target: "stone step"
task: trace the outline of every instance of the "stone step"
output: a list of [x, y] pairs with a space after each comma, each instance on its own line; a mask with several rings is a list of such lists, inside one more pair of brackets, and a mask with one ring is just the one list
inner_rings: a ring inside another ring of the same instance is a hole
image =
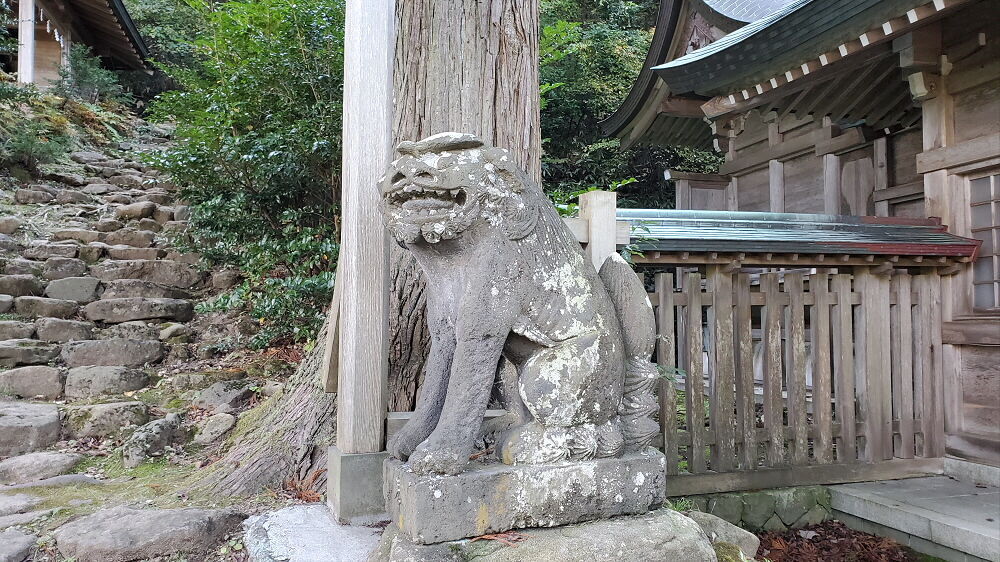
[[969, 556], [989, 560], [1000, 560], [1000, 488], [961, 482], [945, 476], [935, 476], [902, 480], [830, 486], [833, 514], [850, 527], [892, 538], [918, 551], [949, 560], [970, 560]]
[[35, 321], [35, 332], [37, 339], [44, 341], [58, 343], [88, 340], [93, 339], [95, 325], [91, 322], [54, 318], [42, 318]]
[[14, 298], [14, 309], [16, 313], [24, 317], [37, 318], [49, 317], [56, 318], [69, 318], [75, 315], [79, 309], [79, 304], [73, 301], [33, 296], [22, 296]]
[[112, 339], [70, 342], [62, 345], [61, 357], [68, 367], [93, 366], [116, 366], [139, 367], [158, 362], [163, 358], [166, 351], [165, 345], [157, 340], [139, 340], [119, 338]]
[[68, 277], [76, 277], [85, 275], [88, 269], [87, 264], [82, 259], [63, 257], [49, 257], [44, 263], [42, 274], [44, 278], [51, 281]]
[[65, 417], [63, 431], [66, 436], [73, 439], [77, 439], [89, 437], [107, 437], [119, 435], [122, 429], [132, 426], [139, 426], [149, 422], [148, 406], [144, 403], [139, 401], [127, 401], [88, 405], [70, 406], [65, 409]]
[[84, 456], [74, 453], [50, 452], [35, 452], [13, 457], [0, 461], [0, 485], [10, 485], [36, 481], [68, 473]]
[[45, 289], [45, 284], [33, 274], [27, 273], [18, 273], [20, 274], [4, 275], [0, 276], [0, 293], [9, 295], [13, 297], [30, 296], [39, 296], [43, 294]]
[[0, 372], [0, 393], [11, 395], [26, 399], [56, 400], [62, 395], [64, 385], [63, 376], [60, 370], [54, 367], [39, 365], [14, 368]]
[[64, 241], [55, 243], [44, 240], [35, 240], [30, 242], [27, 248], [22, 252], [22, 256], [28, 259], [39, 260], [45, 260], [51, 257], [77, 257], [79, 250], [79, 245], [73, 242]]
[[137, 248], [149, 248], [155, 243], [155, 233], [147, 230], [141, 230], [130, 227], [126, 227], [106, 234], [104, 242], [110, 246], [129, 246]]
[[6, 261], [4, 267], [4, 273], [8, 275], [24, 275], [41, 276], [44, 266], [44, 262], [22, 258], [14, 258]]
[[0, 367], [15, 367], [25, 365], [44, 365], [60, 356], [61, 348], [60, 344], [49, 343], [31, 339], [13, 339], [0, 341]]
[[79, 303], [88, 303], [98, 299], [100, 294], [101, 283], [98, 279], [91, 277], [78, 277], [74, 276], [51, 281], [46, 285], [44, 293], [46, 297], [68, 301], [73, 301]]
[[120, 366], [84, 366], [69, 369], [66, 378], [64, 393], [68, 399], [78, 399], [95, 397], [107, 395], [116, 395], [145, 388], [149, 383], [149, 376], [146, 372], [139, 369]]
[[189, 289], [201, 283], [204, 276], [199, 270], [189, 264], [168, 260], [106, 260], [90, 267], [90, 275], [106, 282], [123, 279], [137, 279], [180, 289]]
[[164, 298], [152, 298], [134, 297], [132, 298], [104, 299], [92, 302], [83, 308], [83, 315], [89, 320], [115, 324], [129, 321], [158, 319], [185, 322], [193, 319], [193, 305], [187, 300]]
[[50, 404], [40, 404], [12, 401], [0, 401], [0, 457], [14, 456], [43, 449], [59, 440], [60, 433], [60, 416], [57, 406]]

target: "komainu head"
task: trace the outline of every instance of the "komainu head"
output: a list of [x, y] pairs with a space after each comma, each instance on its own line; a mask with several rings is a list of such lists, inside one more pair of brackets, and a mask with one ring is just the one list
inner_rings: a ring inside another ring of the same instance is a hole
[[382, 212], [388, 229], [397, 240], [406, 244], [435, 243], [460, 237], [467, 231], [481, 227], [496, 230], [511, 239], [521, 239], [533, 230], [541, 191], [513, 163], [507, 151], [489, 146], [475, 135], [448, 132], [431, 136], [419, 141], [403, 141], [396, 149], [402, 155], [391, 164], [382, 182]]

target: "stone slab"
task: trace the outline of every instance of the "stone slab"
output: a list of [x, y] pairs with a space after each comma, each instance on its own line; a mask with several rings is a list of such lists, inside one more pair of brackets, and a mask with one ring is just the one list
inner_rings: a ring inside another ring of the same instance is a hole
[[406, 463], [390, 459], [384, 465], [386, 507], [401, 531], [416, 543], [429, 544], [530, 527], [552, 527], [611, 517], [645, 513], [663, 504], [665, 491], [665, 458], [659, 451], [649, 448], [642, 452], [628, 454], [622, 457], [539, 465], [510, 466], [494, 462], [483, 465], [472, 464], [464, 473], [453, 476], [414, 474]]
[[342, 524], [359, 524], [386, 518], [386, 509], [383, 491], [383, 464], [389, 456], [387, 452], [344, 454], [337, 446], [330, 446], [328, 453], [328, 504], [334, 518]]
[[336, 522], [327, 506], [319, 504], [289, 507], [251, 517], [244, 522], [244, 545], [253, 562], [355, 562], [365, 560], [370, 552], [376, 547], [380, 539], [381, 529], [365, 526], [340, 525]]

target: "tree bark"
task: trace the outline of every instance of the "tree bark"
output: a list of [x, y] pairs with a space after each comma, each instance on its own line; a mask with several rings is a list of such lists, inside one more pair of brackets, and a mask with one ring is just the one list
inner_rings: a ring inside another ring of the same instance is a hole
[[[541, 140], [539, 118], [538, 61], [538, 0], [448, 0], [411, 0], [397, 3], [397, 40], [394, 85], [396, 104], [394, 128], [395, 141], [417, 140], [436, 133], [451, 131], [474, 133], [493, 145], [511, 150], [512, 156], [536, 181], [540, 181]], [[392, 411], [412, 411], [430, 341], [425, 319], [425, 279], [409, 253], [394, 245], [390, 257], [391, 279], [390, 309], [389, 406]]]

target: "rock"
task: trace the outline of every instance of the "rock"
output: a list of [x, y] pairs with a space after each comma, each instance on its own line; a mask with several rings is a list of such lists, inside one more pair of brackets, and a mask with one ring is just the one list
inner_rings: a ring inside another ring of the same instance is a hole
[[234, 415], [227, 413], [217, 413], [205, 419], [193, 441], [198, 444], [207, 444], [215, 441], [228, 432], [236, 423], [237, 419]]
[[787, 526], [792, 525], [816, 505], [816, 496], [811, 487], [797, 487], [779, 490], [775, 490], [769, 493], [775, 498], [774, 512], [782, 521]]
[[33, 337], [35, 330], [34, 324], [29, 322], [11, 321], [0, 321], [0, 340], [19, 339], [29, 339]]
[[66, 277], [49, 282], [45, 289], [45, 295], [50, 298], [81, 303], [88, 303], [98, 299], [98, 290], [100, 286], [100, 280], [90, 277], [74, 277]]
[[148, 201], [139, 202], [127, 204], [117, 208], [115, 213], [117, 219], [134, 220], [151, 217], [155, 211], [156, 207], [155, 203]]
[[109, 339], [120, 338], [138, 340], [157, 340], [159, 335], [159, 330], [156, 325], [141, 321], [132, 321], [110, 326], [101, 331], [100, 339]]
[[69, 157], [75, 162], [83, 164], [94, 164], [108, 160], [107, 156], [101, 153], [93, 151], [77, 151], [71, 153]]
[[187, 343], [192, 331], [189, 327], [183, 324], [174, 324], [172, 323], [161, 329], [157, 337], [162, 341], [173, 343]]
[[236, 381], [226, 381], [218, 382], [201, 391], [193, 402], [194, 406], [218, 413], [227, 413], [235, 411], [245, 405], [255, 393], [249, 388], [250, 382], [242, 380]]
[[817, 525], [826, 521], [831, 518], [831, 514], [826, 508], [821, 505], [817, 504], [795, 522], [789, 525], [790, 528], [799, 528]]
[[15, 192], [15, 201], [20, 204], [42, 204], [50, 202], [54, 200], [55, 196], [47, 192], [25, 189], [17, 189]]
[[708, 503], [708, 512], [732, 524], [737, 524], [741, 521], [743, 508], [743, 502], [739, 495], [727, 494], [721, 494], [711, 497]]
[[153, 232], [160, 232], [164, 229], [161, 224], [155, 220], [150, 218], [145, 218], [138, 221], [137, 225], [140, 230], [145, 230]]
[[224, 269], [213, 274], [211, 278], [211, 283], [213, 288], [219, 290], [227, 290], [232, 288], [239, 283], [241, 276], [239, 271], [231, 269]]
[[60, 428], [58, 407], [51, 404], [37, 404], [21, 402], [0, 401], [0, 457], [12, 456], [35, 451], [46, 447], [58, 441]]
[[99, 242], [95, 242], [79, 248], [78, 257], [89, 264], [93, 264], [100, 260], [104, 254], [106, 246], [105, 244]]
[[59, 182], [68, 185], [76, 187], [83, 186], [86, 182], [85, 178], [79, 174], [64, 170], [51, 170], [42, 174], [42, 178], [48, 180]]
[[14, 298], [12, 296], [5, 294], [0, 294], [0, 313], [6, 313], [10, 311], [13, 307]]
[[179, 299], [124, 298], [120, 299], [104, 299], [93, 302], [84, 307], [83, 314], [87, 319], [109, 323], [118, 323], [137, 320], [162, 319], [185, 322], [191, 320], [193, 316], [193, 305], [188, 301]]
[[340, 525], [332, 519], [329, 508], [324, 505], [315, 503], [306, 505], [294, 505], [248, 518], [244, 523], [243, 543], [251, 561], [258, 562], [318, 562], [318, 553], [324, 553], [323, 562], [350, 562], [367, 560], [369, 554], [379, 544], [380, 536], [367, 527], [360, 525]]
[[105, 183], [92, 183], [85, 186], [81, 189], [82, 192], [91, 195], [103, 195], [116, 190], [117, 186]]
[[29, 339], [15, 339], [11, 340], [0, 341], [0, 367], [13, 367], [21, 365], [40, 365], [48, 363], [58, 357], [60, 352], [60, 345], [47, 343]]
[[14, 304], [17, 313], [23, 316], [35, 318], [43, 317], [66, 318], [75, 315], [79, 308], [77, 302], [43, 297], [29, 296], [15, 297]]
[[156, 248], [144, 248], [122, 245], [107, 247], [108, 256], [112, 259], [119, 260], [155, 260], [164, 256], [166, 252], [162, 249]]
[[39, 296], [43, 294], [44, 290], [44, 284], [38, 279], [30, 274], [16, 274], [14, 275], [6, 275], [0, 276], [0, 293], [6, 294], [14, 297], [29, 296]]
[[785, 526], [777, 515], [772, 515], [760, 528], [761, 531], [766, 532], [783, 532], [787, 530], [787, 527]]
[[37, 191], [41, 191], [49, 194], [55, 196], [60, 190], [45, 184], [30, 184], [27, 189]]
[[191, 208], [186, 205], [179, 205], [174, 207], [174, 220], [179, 221], [186, 221], [190, 220], [191, 214]]
[[147, 248], [151, 246], [155, 239], [155, 233], [144, 230], [139, 230], [126, 227], [120, 230], [108, 233], [105, 242], [110, 245], [122, 245], [140, 248]]
[[11, 235], [21, 227], [22, 222], [19, 218], [11, 216], [0, 217], [0, 233], [7, 235]]
[[[38, 510], [28, 512], [4, 516], [0, 516], [0, 531], [10, 527], [29, 524], [35, 520], [51, 514], [53, 510]], [[1, 553], [0, 555], [0, 561], [4, 561]], [[0, 552], [2, 552], [2, 546], [0, 546]]]
[[0, 234], [0, 252], [4, 252], [10, 254], [15, 254], [20, 253], [23, 248], [21, 244], [9, 236], [4, 234]]
[[76, 257], [78, 253], [78, 245], [64, 242], [60, 243], [51, 243], [44, 241], [32, 241], [24, 251], [23, 256], [30, 259], [41, 260], [45, 260], [51, 257]]
[[732, 544], [738, 547], [744, 554], [747, 559], [751, 560], [755, 559], [760, 542], [757, 536], [720, 518], [710, 514], [696, 511], [685, 513], [700, 526], [713, 544], [720, 542]]
[[68, 367], [91, 366], [117, 366], [138, 367], [159, 361], [163, 356], [165, 350], [163, 344], [158, 341], [123, 339], [107, 339], [103, 340], [72, 342], [63, 345], [62, 358]]
[[75, 453], [51, 452], [36, 452], [13, 457], [0, 461], [0, 484], [6, 485], [19, 484], [36, 481], [64, 474], [70, 472], [83, 457]]
[[109, 177], [107, 182], [114, 185], [126, 187], [137, 187], [143, 185], [143, 179], [141, 176], [128, 174], [122, 174]]
[[82, 406], [72, 406], [66, 409], [66, 433], [72, 438], [78, 439], [88, 437], [107, 437], [117, 435], [122, 429], [133, 425], [138, 426], [147, 423], [149, 418], [146, 403], [136, 402], [120, 402]]
[[84, 474], [65, 474], [35, 481], [3, 487], [2, 490], [8, 490], [38, 488], [46, 488], [68, 486], [76, 487], [80, 486], [99, 485], [105, 484], [105, 481], [96, 479]]
[[411, 541], [393, 525], [387, 527], [377, 550], [368, 558], [369, 562], [440, 562], [454, 560], [475, 560], [479, 562], [510, 562], [533, 561], [586, 562], [611, 560], [634, 561], [658, 561], [713, 562], [717, 560], [714, 549], [702, 529], [691, 519], [670, 509], [661, 509], [644, 515], [626, 516], [554, 528], [533, 528], [524, 532], [529, 538], [514, 545], [505, 545], [497, 541], [464, 541], [419, 545]]
[[118, 507], [100, 511], [65, 524], [54, 532], [60, 553], [79, 562], [118, 562], [187, 554], [202, 554], [211, 550], [230, 533], [236, 530], [246, 516], [231, 510], [180, 509], [158, 510], [141, 510], [124, 507]]
[[743, 507], [742, 514], [742, 522], [748, 529], [755, 530], [760, 529], [765, 523], [775, 512], [775, 507], [776, 503], [775, 496], [769, 493], [747, 493], [742, 496]]
[[188, 292], [164, 285], [138, 279], [119, 279], [107, 282], [102, 298], [107, 299], [133, 298], [137, 297], [154, 298], [187, 299], [191, 296]]
[[86, 398], [105, 395], [113, 395], [144, 388], [149, 382], [149, 375], [142, 370], [119, 366], [85, 366], [70, 369], [66, 378], [65, 393], [67, 398], [74, 399]]
[[54, 240], [75, 240], [85, 244], [88, 243], [98, 241], [101, 237], [102, 233], [94, 230], [89, 230], [83, 229], [74, 228], [70, 229], [62, 229], [53, 232], [51, 238]]
[[160, 224], [164, 224], [174, 219], [174, 210], [172, 207], [162, 206], [158, 206], [154, 213], [152, 217], [156, 222]]
[[123, 194], [112, 194], [104, 197], [105, 202], [111, 204], [130, 204], [132, 201], [131, 197]]
[[0, 394], [10, 394], [27, 399], [55, 400], [61, 396], [63, 391], [63, 378], [59, 369], [48, 366], [27, 366], [0, 372]]
[[63, 204], [84, 203], [88, 203], [93, 201], [92, 197], [89, 195], [80, 191], [70, 190], [62, 190], [55, 198], [56, 203]]
[[202, 273], [190, 265], [172, 261], [162, 260], [108, 260], [91, 267], [91, 275], [107, 282], [120, 279], [138, 279], [176, 288], [184, 289], [191, 288], [202, 280]]
[[103, 219], [92, 224], [92, 228], [96, 231], [103, 233], [112, 232], [121, 229], [124, 225], [120, 221], [109, 219]]
[[38, 339], [50, 342], [64, 342], [84, 340], [89, 340], [93, 338], [94, 325], [90, 322], [51, 318], [43, 318], [36, 321], [35, 327]]
[[76, 258], [52, 257], [46, 260], [43, 270], [43, 275], [46, 279], [53, 280], [62, 279], [68, 277], [78, 277], [84, 275], [87, 271], [87, 264], [82, 260]]
[[3, 271], [10, 275], [27, 275], [40, 276], [44, 265], [43, 263], [28, 259], [17, 258], [7, 261]]
[[26, 494], [20, 494], [6, 495], [0, 494], [0, 516], [4, 516], [23, 512], [43, 502], [42, 498]]
[[8, 529], [0, 532], [0, 562], [24, 562], [31, 556], [37, 542], [37, 537], [16, 529]]
[[165, 418], [152, 421], [140, 427], [127, 439], [122, 448], [123, 458], [123, 463], [126, 468], [134, 468], [149, 458], [162, 455], [167, 447], [174, 444], [183, 437], [180, 426], [180, 417], [176, 414], [168, 414]]

